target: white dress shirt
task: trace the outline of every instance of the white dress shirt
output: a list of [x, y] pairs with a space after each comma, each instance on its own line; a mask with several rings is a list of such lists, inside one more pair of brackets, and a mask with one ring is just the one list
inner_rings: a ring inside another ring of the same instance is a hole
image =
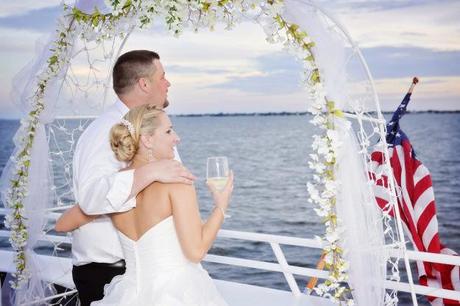
[[[135, 198], [127, 201], [132, 189], [134, 170], [118, 172], [127, 165], [117, 160], [110, 146], [109, 139], [110, 129], [130, 110], [124, 103], [118, 101], [90, 124], [80, 137], [74, 152], [73, 165], [73, 183], [75, 199], [85, 213], [90, 214], [102, 214], [125, 211], [135, 207]], [[97, 218], [93, 221], [73, 231], [72, 250], [73, 264], [78, 266], [92, 262], [111, 263], [118, 261], [123, 258], [122, 252], [117, 233], [109, 217], [104, 215]]]
[[[132, 189], [134, 170], [118, 171], [128, 165], [117, 160], [110, 146], [109, 137], [110, 130], [130, 109], [118, 99], [115, 104], [89, 125], [80, 137], [74, 152], [73, 165], [73, 183], [75, 199], [85, 213], [91, 215], [103, 215], [73, 231], [72, 250], [73, 264], [78, 266], [92, 262], [107, 263], [113, 263], [123, 258], [122, 252], [117, 232], [109, 217], [104, 214], [127, 211], [136, 206], [135, 197], [128, 199]], [[180, 158], [175, 147], [175, 159], [180, 162]]]

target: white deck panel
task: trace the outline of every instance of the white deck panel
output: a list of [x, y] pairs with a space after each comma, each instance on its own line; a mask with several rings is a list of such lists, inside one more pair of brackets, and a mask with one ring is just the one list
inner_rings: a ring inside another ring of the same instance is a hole
[[337, 305], [324, 298], [305, 295], [303, 294], [296, 298], [291, 292], [256, 286], [219, 280], [214, 280], [219, 291], [230, 306], [253, 306], [257, 305], [270, 306], [335, 306]]
[[[262, 287], [220, 280], [214, 280], [219, 291], [230, 306], [253, 306], [257, 305], [270, 306], [336, 306], [333, 303], [326, 299], [311, 296], [303, 295], [295, 297], [291, 292]], [[71, 276], [71, 269], [72, 267], [70, 258], [61, 258], [42, 255], [38, 255], [37, 260], [39, 273], [42, 278], [65, 287], [73, 289], [74, 285]], [[14, 272], [13, 255], [11, 251], [0, 250], [0, 271], [5, 272]]]

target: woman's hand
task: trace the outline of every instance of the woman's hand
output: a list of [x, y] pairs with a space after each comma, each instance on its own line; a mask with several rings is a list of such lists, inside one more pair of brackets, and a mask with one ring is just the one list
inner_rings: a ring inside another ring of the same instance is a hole
[[233, 181], [234, 177], [233, 175], [233, 171], [230, 171], [227, 182], [222, 190], [218, 190], [213, 184], [208, 181], [207, 180], [207, 185], [213, 197], [214, 203], [215, 205], [219, 207], [225, 211], [227, 208], [232, 194], [233, 188]]

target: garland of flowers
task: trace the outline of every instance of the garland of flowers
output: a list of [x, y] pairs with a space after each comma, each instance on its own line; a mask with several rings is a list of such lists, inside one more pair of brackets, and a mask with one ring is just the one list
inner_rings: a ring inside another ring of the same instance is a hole
[[[47, 66], [37, 77], [37, 88], [31, 99], [31, 109], [26, 118], [21, 120], [18, 135], [22, 135], [19, 141], [15, 155], [11, 157], [12, 161], [15, 165], [15, 170], [10, 181], [10, 187], [7, 191], [5, 201], [6, 206], [10, 209], [9, 213], [5, 216], [5, 227], [9, 229], [11, 233], [9, 241], [15, 253], [14, 262], [16, 266], [16, 272], [13, 274], [14, 280], [10, 282], [11, 287], [17, 289], [22, 288], [27, 282], [30, 276], [27, 266], [26, 258], [27, 242], [29, 236], [27, 229], [27, 218], [25, 217], [24, 202], [28, 194], [27, 185], [28, 187], [29, 171], [31, 163], [31, 151], [35, 137], [35, 133], [40, 122], [40, 116], [45, 108], [44, 99], [47, 86], [64, 68], [70, 62], [70, 52], [72, 48], [72, 44], [76, 31], [75, 22], [80, 23], [86, 23], [90, 21], [93, 29], [97, 29], [99, 25], [104, 25], [108, 28], [112, 27], [119, 18], [118, 16], [110, 16], [111, 18], [97, 12], [92, 15], [88, 15], [75, 8], [69, 13], [69, 7], [64, 5], [64, 10], [67, 14], [68, 25], [58, 30], [57, 39], [53, 42], [50, 56], [47, 61]], [[127, 16], [130, 10], [124, 8]], [[104, 35], [98, 39], [101, 39], [109, 35]]]
[[77, 29], [72, 26], [75, 21], [80, 27], [80, 35], [83, 40], [100, 42], [118, 35], [122, 37], [134, 26], [146, 27], [158, 16], [164, 16], [167, 28], [176, 36], [180, 35], [185, 27], [190, 25], [196, 30], [205, 27], [213, 30], [217, 21], [225, 22], [228, 29], [232, 28], [244, 14], [252, 14], [257, 22], [263, 27], [267, 35], [267, 41], [272, 43], [281, 42], [302, 61], [304, 68], [304, 81], [310, 92], [313, 102], [309, 110], [315, 117], [310, 121], [323, 130], [323, 135], [314, 135], [312, 147], [316, 153], [311, 155], [310, 167], [315, 171], [314, 184], [308, 183], [307, 187], [310, 195], [310, 201], [318, 206], [315, 210], [325, 223], [326, 231], [324, 237], [319, 237], [324, 247], [326, 266], [329, 270], [329, 279], [315, 289], [318, 294], [339, 301], [346, 301], [351, 306], [352, 300], [346, 298], [348, 289], [340, 284], [347, 280], [347, 265], [342, 256], [343, 251], [338, 244], [341, 231], [335, 211], [337, 183], [334, 177], [336, 162], [335, 153], [340, 145], [334, 126], [334, 117], [342, 115], [341, 111], [335, 108], [334, 102], [328, 100], [322, 87], [320, 75], [312, 49], [314, 45], [305, 31], [300, 30], [296, 24], [291, 24], [281, 17], [282, 0], [259, 1], [255, 0], [151, 0], [127, 0], [122, 3], [118, 0], [106, 0], [106, 4], [113, 10], [110, 14], [104, 14], [97, 10], [90, 14], [83, 12], [77, 8], [63, 7], [71, 21], [68, 27], [60, 30], [46, 69], [38, 78], [37, 91], [34, 96], [33, 109], [26, 120], [20, 123], [23, 130], [22, 148], [15, 158], [17, 172], [12, 180], [7, 204], [12, 210], [6, 221], [6, 226], [11, 229], [11, 244], [16, 252], [15, 289], [28, 280], [25, 252], [28, 235], [25, 220], [23, 203], [27, 193], [28, 174], [30, 163], [30, 154], [39, 117], [44, 108], [43, 99], [47, 85], [52, 78], [56, 77], [69, 60], [68, 52], [71, 46], [71, 33]]
[[36, 129], [40, 123], [40, 116], [45, 107], [44, 104], [44, 98], [47, 85], [50, 81], [56, 77], [68, 61], [68, 53], [72, 45], [72, 38], [69, 34], [73, 28], [73, 19], [71, 19], [68, 27], [58, 33], [56, 41], [53, 43], [52, 54], [48, 59], [46, 68], [37, 76], [37, 89], [31, 99], [31, 110], [25, 119], [21, 120], [20, 132], [17, 134], [22, 136], [19, 140], [15, 156], [10, 157], [16, 165], [15, 172], [10, 180], [11, 186], [6, 195], [6, 206], [11, 209], [9, 213], [5, 218], [5, 226], [11, 230], [11, 235], [9, 239], [11, 246], [16, 253], [14, 260], [16, 266], [15, 280], [10, 282], [13, 288], [19, 288], [27, 282], [29, 274], [26, 268], [26, 249], [28, 237], [26, 217], [24, 215], [24, 201], [28, 194], [27, 190], [29, 169], [31, 164], [31, 150], [34, 142]]
[[312, 124], [318, 127], [324, 132], [320, 135], [314, 135], [312, 146], [314, 153], [310, 155], [309, 167], [314, 171], [314, 183], [306, 184], [310, 195], [309, 201], [317, 205], [314, 210], [322, 219], [326, 228], [325, 235], [317, 238], [323, 246], [325, 265], [329, 272], [329, 278], [314, 289], [318, 295], [329, 298], [337, 302], [345, 302], [349, 305], [353, 305], [353, 301], [349, 296], [350, 290], [341, 284], [346, 283], [348, 265], [342, 256], [344, 250], [338, 245], [342, 232], [340, 225], [340, 221], [337, 217], [335, 208], [338, 183], [335, 179], [336, 155], [340, 145], [334, 123], [335, 117], [343, 117], [343, 113], [335, 107], [335, 103], [327, 99], [325, 92], [321, 83], [320, 73], [316, 63], [313, 51], [315, 44], [305, 31], [300, 30], [298, 25], [289, 23], [278, 14], [275, 18], [279, 29], [284, 31], [284, 38], [277, 33], [272, 41], [287, 39], [283, 42], [304, 62], [304, 77], [305, 85], [309, 89], [312, 101], [309, 111], [313, 114]]

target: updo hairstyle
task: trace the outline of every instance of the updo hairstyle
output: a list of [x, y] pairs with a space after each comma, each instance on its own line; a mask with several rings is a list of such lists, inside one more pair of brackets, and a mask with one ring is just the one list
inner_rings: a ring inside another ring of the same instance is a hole
[[132, 133], [129, 131], [128, 126], [122, 123], [118, 123], [111, 128], [110, 135], [110, 145], [118, 161], [128, 162], [131, 161], [137, 152], [139, 147], [140, 135], [152, 135], [157, 127], [159, 126], [159, 115], [165, 112], [153, 105], [142, 105], [132, 109], [122, 118], [132, 124], [133, 129]]

